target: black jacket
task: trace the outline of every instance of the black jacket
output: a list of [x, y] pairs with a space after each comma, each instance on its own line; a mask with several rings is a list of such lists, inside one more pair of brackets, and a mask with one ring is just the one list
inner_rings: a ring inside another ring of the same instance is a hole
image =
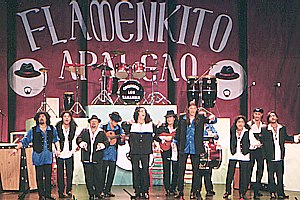
[[91, 147], [90, 136], [89, 129], [83, 129], [79, 136], [77, 137], [76, 142], [78, 146], [82, 141], [83, 141], [87, 143], [87, 152], [85, 149], [81, 149], [81, 161], [84, 162], [84, 161], [89, 162], [90, 160], [91, 148], [93, 148], [92, 162], [94, 162], [98, 163], [102, 161], [103, 155], [103, 150], [97, 151], [96, 151], [98, 143], [104, 143], [105, 147], [107, 147], [109, 146], [109, 142], [104, 132], [103, 131], [99, 131], [95, 139], [95, 141], [93, 147]]
[[[63, 133], [62, 125], [62, 121], [61, 121], [56, 124], [56, 129], [58, 133], [58, 137], [60, 138], [59, 143], [60, 141], [60, 147], [62, 151], [64, 147], [65, 137]], [[71, 152], [72, 148], [72, 141], [74, 138], [76, 130], [76, 125], [77, 127], [76, 123], [73, 122], [73, 124], [71, 121], [70, 125], [70, 129], [68, 137], [69, 145], [69, 149]]]
[[[38, 153], [41, 153], [43, 151], [44, 147], [44, 138], [41, 132], [37, 132], [37, 126], [35, 126], [32, 128], [33, 134], [33, 142], [32, 140], [33, 146], [33, 150]], [[52, 144], [54, 137], [53, 130], [54, 128], [51, 124], [50, 126], [51, 130], [47, 130], [47, 136], [46, 141], [47, 139], [47, 147], [50, 152], [52, 152]]]
[[[274, 143], [273, 134], [271, 130], [268, 130], [267, 126], [266, 126], [262, 128], [262, 134], [261, 141], [263, 144], [263, 151], [265, 155], [266, 159], [270, 161], [275, 159], [275, 147]], [[279, 136], [278, 134], [279, 143], [281, 151], [281, 159], [283, 160], [285, 156], [285, 148], [284, 144], [285, 140], [289, 141], [293, 141], [294, 137], [293, 136], [289, 136], [286, 131], [286, 127], [284, 126], [279, 129]]]
[[[202, 115], [197, 115], [195, 119], [194, 118], [195, 124], [195, 132], [194, 137], [196, 154], [200, 154], [205, 152], [205, 150], [203, 144], [203, 139], [204, 123], [209, 123], [209, 120], [205, 117]], [[187, 125], [187, 120], [183, 117], [187, 115], [181, 115], [179, 119], [178, 127], [175, 136], [175, 140], [177, 141], [178, 151], [180, 154], [184, 154], [184, 152], [186, 141], [186, 132], [188, 124]]]

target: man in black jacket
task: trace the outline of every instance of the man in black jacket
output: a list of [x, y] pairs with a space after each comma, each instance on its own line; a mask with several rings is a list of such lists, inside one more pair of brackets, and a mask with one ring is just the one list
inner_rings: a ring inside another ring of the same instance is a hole
[[[285, 146], [284, 144], [285, 140], [290, 141], [299, 142], [300, 136], [298, 135], [293, 136], [289, 136], [286, 131], [286, 127], [278, 122], [278, 116], [276, 112], [272, 111], [267, 114], [267, 121], [268, 125], [262, 128], [262, 136], [261, 140], [263, 144], [263, 149], [267, 161], [268, 175], [268, 181], [271, 198], [276, 198], [276, 190], [279, 199], [284, 199], [289, 197], [284, 193], [283, 184], [284, 161], [285, 151]], [[276, 173], [277, 184], [277, 188], [275, 182], [275, 175]]]
[[[62, 111], [61, 116], [62, 120], [60, 121], [56, 124], [56, 129], [58, 133], [58, 137], [60, 138], [60, 146], [62, 150], [62, 151], [59, 157], [57, 157], [57, 176], [58, 188], [59, 198], [63, 198], [72, 197], [72, 192], [71, 194], [72, 186], [73, 175], [74, 165], [74, 161], [73, 154], [74, 154], [76, 150], [76, 146], [73, 145], [73, 139], [75, 144], [75, 134], [77, 125], [73, 119], [72, 114], [70, 111]], [[66, 168], [66, 188], [64, 181], [65, 177], [64, 172]], [[65, 187], [66, 189], [66, 195], [64, 192]]]
[[77, 138], [77, 143], [81, 149], [81, 159], [84, 168], [85, 180], [89, 195], [89, 199], [92, 200], [96, 197], [101, 199], [105, 197], [101, 196], [103, 188], [101, 184], [103, 178], [102, 174], [103, 160], [103, 149], [109, 146], [109, 142], [103, 130], [98, 127], [101, 121], [96, 115], [92, 115], [92, 117], [87, 121], [90, 123], [90, 127], [86, 129], [83, 129], [79, 136]]

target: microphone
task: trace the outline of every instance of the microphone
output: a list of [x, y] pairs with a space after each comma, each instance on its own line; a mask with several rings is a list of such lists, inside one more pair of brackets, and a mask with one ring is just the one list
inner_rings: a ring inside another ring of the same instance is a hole
[[298, 88], [300, 88], [300, 81], [297, 85]]
[[0, 115], [4, 116], [5, 118], [5, 115], [2, 111], [1, 109], [0, 111]]
[[276, 83], [272, 86], [277, 87], [281, 87], [281, 83], [279, 82]]
[[251, 84], [251, 85], [248, 86], [248, 88], [250, 88], [256, 85], [256, 82], [254, 80]]

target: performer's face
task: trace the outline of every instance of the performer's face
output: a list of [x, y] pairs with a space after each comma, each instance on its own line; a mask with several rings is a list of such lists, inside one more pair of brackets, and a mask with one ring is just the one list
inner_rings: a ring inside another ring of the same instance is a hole
[[113, 120], [111, 120], [111, 125], [114, 127], [118, 126], [116, 125], [119, 123]]
[[146, 115], [146, 112], [144, 108], [140, 108], [142, 109], [139, 109], [138, 113], [138, 117], [144, 119], [145, 119]]
[[190, 115], [191, 116], [195, 116], [197, 111], [197, 107], [195, 105], [191, 105], [190, 107], [189, 105], [188, 111]]
[[276, 123], [278, 119], [275, 113], [271, 113], [269, 116], [269, 122], [272, 123]]
[[241, 118], [238, 120], [237, 120], [236, 124], [237, 130], [241, 131], [241, 129], [242, 131], [245, 126], [245, 121]]
[[262, 119], [263, 113], [259, 112], [254, 112], [253, 115], [254, 120], [257, 121], [261, 121]]
[[45, 124], [46, 122], [46, 116], [44, 114], [40, 114], [38, 120], [40, 125], [41, 124]]
[[67, 125], [70, 123], [71, 119], [71, 117], [69, 113], [65, 113], [63, 116], [63, 123]]
[[90, 122], [90, 127], [93, 129], [97, 129], [99, 125], [99, 121], [96, 119], [92, 119]]
[[168, 117], [167, 116], [167, 121], [168, 125], [173, 125], [175, 120], [176, 119], [172, 116]]

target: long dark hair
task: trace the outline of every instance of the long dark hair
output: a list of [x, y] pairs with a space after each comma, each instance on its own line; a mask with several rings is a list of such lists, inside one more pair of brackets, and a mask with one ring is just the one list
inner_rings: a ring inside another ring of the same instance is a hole
[[34, 119], [36, 123], [36, 125], [39, 125], [39, 119], [40, 115], [45, 115], [46, 119], [46, 125], [49, 126], [50, 124], [50, 115], [46, 112], [41, 111], [41, 112], [36, 113], [34, 117]]
[[138, 115], [139, 113], [138, 112], [142, 109], [144, 109], [146, 114], [145, 119], [145, 123], [148, 123], [152, 121], [152, 119], [151, 119], [149, 114], [145, 108], [143, 107], [136, 107], [133, 117], [136, 124], [138, 120]]
[[[175, 118], [173, 126], [174, 129], [178, 127], [178, 119], [177, 115], [172, 116]], [[169, 117], [165, 117], [165, 125], [168, 126], [167, 118]]]
[[63, 117], [65, 114], [69, 114], [70, 118], [71, 118], [70, 122], [70, 126], [73, 125], [77, 127], [77, 125], [73, 118], [72, 112], [68, 111], [63, 111], [60, 115], [61, 119], [62, 118], [61, 122], [63, 125]]
[[269, 112], [268, 113], [266, 117], [267, 123], [269, 124], [270, 123], [269, 120], [271, 114], [275, 114], [275, 115], [277, 118], [277, 123], [279, 123], [278, 118], [278, 117], [277, 113], [273, 110]]
[[232, 131], [236, 131], [237, 129], [237, 125], [236, 127], [237, 122], [239, 119], [243, 119], [243, 120], [245, 124], [245, 128], [249, 130], [250, 128], [248, 124], [247, 125], [247, 120], [245, 116], [241, 115], [237, 115], [239, 116], [236, 116], [232, 125], [231, 128]]
[[[186, 120], [188, 125], [190, 125], [191, 122], [190, 121], [189, 107], [194, 106], [198, 107], [196, 106], [198, 105], [194, 102], [196, 101], [190, 101], [188, 104], [188, 105], [186, 109]], [[197, 109], [195, 116], [195, 120], [194, 118], [195, 122], [195, 126], [197, 125], [200, 120], [198, 116], [198, 111]]]

